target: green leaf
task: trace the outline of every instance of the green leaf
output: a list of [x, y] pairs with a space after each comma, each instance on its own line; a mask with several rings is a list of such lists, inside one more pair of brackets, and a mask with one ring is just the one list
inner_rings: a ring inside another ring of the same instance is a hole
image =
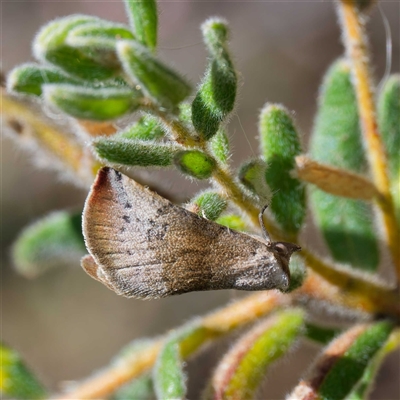
[[35, 277], [43, 272], [56, 266], [69, 266], [75, 264], [79, 265], [79, 261], [86, 251], [81, 230], [81, 213], [71, 213], [64, 211], [59, 211], [50, 214], [27, 227], [20, 235], [13, 247], [12, 255], [15, 266], [18, 272], [30, 278]]
[[396, 74], [389, 77], [380, 93], [378, 107], [378, 114], [379, 124], [382, 136], [386, 149], [388, 157], [390, 175], [392, 179], [398, 177], [400, 174], [400, 75]]
[[136, 140], [140, 140], [151, 141], [156, 140], [162, 138], [165, 134], [164, 130], [160, 124], [159, 125], [158, 119], [150, 115], [145, 115], [139, 119], [139, 121], [134, 124], [129, 126], [125, 129], [123, 131], [119, 132], [117, 136], [122, 138]]
[[231, 214], [229, 215], [224, 215], [219, 217], [216, 221], [219, 224], [227, 227], [234, 230], [241, 231], [247, 231], [248, 228], [246, 222], [238, 215]]
[[240, 166], [238, 175], [240, 181], [252, 194], [257, 196], [259, 203], [263, 206], [269, 203], [271, 198], [271, 192], [266, 182], [265, 176], [267, 169], [267, 164], [262, 160], [258, 159], [254, 159], [245, 162]]
[[253, 399], [257, 389], [264, 377], [267, 369], [278, 359], [287, 353], [303, 330], [304, 313], [300, 310], [288, 310], [280, 312], [258, 324], [235, 343], [231, 349], [224, 357], [218, 366], [213, 378], [213, 386], [214, 398], [229, 399]]
[[39, 96], [42, 94], [42, 85], [50, 83], [60, 83], [79, 84], [81, 81], [65, 74], [61, 70], [47, 66], [41, 66], [37, 64], [30, 63], [28, 64], [24, 64], [13, 69], [8, 76], [7, 81], [7, 89], [11, 91]]
[[12, 398], [15, 398], [24, 400], [28, 399], [30, 400], [43, 399], [47, 397], [46, 391], [44, 388], [25, 365], [18, 354], [12, 349], [4, 344], [0, 344], [0, 389], [1, 393]]
[[64, 112], [76, 118], [101, 121], [115, 119], [135, 110], [140, 107], [142, 98], [140, 91], [136, 91], [125, 88], [116, 88], [112, 87], [98, 88], [88, 88], [80, 86], [61, 84], [53, 84], [51, 85], [45, 85], [43, 91], [45, 101], [55, 106]]
[[352, 390], [357, 384], [362, 377], [376, 353], [383, 347], [389, 336], [393, 328], [393, 324], [387, 321], [383, 321], [375, 324], [366, 329], [353, 343], [348, 349], [343, 356], [338, 359], [325, 377], [319, 389], [320, 396], [324, 399], [335, 400], [344, 399]]
[[127, 384], [122, 387], [112, 396], [112, 400], [154, 400], [155, 396], [152, 379], [152, 376], [147, 373]]
[[154, 369], [154, 381], [156, 394], [158, 399], [184, 399], [186, 392], [186, 377], [183, 371], [182, 365], [182, 361], [180, 354], [179, 344], [175, 341], [171, 341], [166, 344], [159, 354], [156, 365]]
[[111, 138], [98, 138], [93, 141], [93, 146], [97, 154], [100, 158], [109, 162], [123, 165], [140, 166], [144, 167], [147, 166], [168, 166], [172, 164], [174, 157], [178, 151], [176, 147], [172, 145], [157, 144], [153, 142], [119, 138], [115, 136]]
[[[366, 168], [366, 162], [361, 138], [356, 98], [351, 81], [349, 65], [344, 61], [340, 60], [332, 65], [325, 76], [320, 93], [318, 110], [311, 142], [311, 153], [314, 160], [360, 173], [364, 172]], [[369, 205], [360, 200], [352, 200], [334, 196], [313, 188], [311, 192], [311, 203], [316, 223], [320, 228], [334, 258], [338, 261], [350, 264], [355, 267], [371, 271], [376, 270], [379, 260], [379, 254], [372, 213]]]
[[209, 147], [212, 153], [219, 162], [226, 164], [229, 159], [230, 152], [229, 145], [229, 140], [226, 131], [223, 129], [219, 129], [215, 135], [211, 139], [209, 143]]
[[104, 80], [112, 77], [118, 72], [118, 68], [102, 65], [77, 48], [72, 47], [65, 42], [68, 34], [73, 28], [90, 23], [94, 23], [102, 21], [98, 18], [82, 15], [74, 15], [57, 19], [44, 26], [39, 32], [35, 38], [33, 44], [33, 51], [36, 58], [41, 61], [51, 63], [61, 68], [65, 71], [74, 76], [92, 81], [97, 80]]
[[299, 180], [292, 177], [290, 173], [295, 168], [295, 157], [302, 152], [299, 137], [292, 120], [288, 112], [284, 107], [277, 105], [267, 104], [261, 112], [259, 125], [261, 145], [261, 151], [268, 166], [266, 173], [266, 180], [269, 187], [273, 194], [271, 205], [271, 209], [277, 221], [285, 231], [294, 234], [298, 233], [304, 221], [306, 210], [305, 190], [303, 185]]
[[92, 23], [87, 23], [83, 25], [80, 25], [74, 28], [68, 33], [67, 40], [74, 38], [96, 37], [100, 38], [111, 39], [115, 41], [123, 39], [135, 39], [135, 38], [131, 30], [125, 25], [107, 21], [99, 20]]
[[222, 332], [212, 330], [202, 326], [196, 320], [187, 324], [178, 330], [172, 333], [159, 353], [153, 372], [153, 378], [155, 391], [158, 399], [184, 399], [186, 392], [186, 376], [183, 369], [184, 364], [183, 360], [193, 353], [203, 344], [207, 341], [219, 336]]
[[198, 179], [206, 179], [211, 177], [215, 167], [215, 163], [214, 159], [210, 157], [206, 154], [198, 150], [189, 150], [185, 151], [181, 151], [177, 153], [174, 160], [176, 165], [182, 173], [186, 174]]
[[305, 267], [303, 259], [296, 254], [294, 254], [291, 258], [289, 265], [290, 273], [290, 283], [288, 288], [286, 291], [288, 293], [302, 286], [307, 274], [306, 267]]
[[173, 109], [190, 94], [191, 89], [188, 83], [174, 71], [163, 64], [150, 53], [147, 48], [133, 41], [122, 40], [117, 43], [117, 52], [126, 73], [135, 84], [139, 85], [141, 90], [149, 97], [155, 101], [161, 106], [169, 109]]
[[203, 37], [210, 56], [210, 63], [192, 105], [192, 118], [193, 124], [196, 130], [204, 140], [210, 140], [217, 132], [221, 124], [233, 109], [235, 103], [237, 84], [237, 76], [227, 48], [228, 31], [227, 22], [221, 19], [213, 18], [207, 21], [202, 25]]
[[205, 191], [200, 194], [191, 200], [192, 207], [195, 206], [196, 212], [199, 216], [203, 217], [209, 220], [215, 221], [220, 215], [227, 207], [228, 203], [219, 193], [211, 191]]
[[352, 391], [346, 398], [346, 400], [364, 400], [369, 398], [369, 395], [373, 388], [375, 381], [375, 379], [386, 356], [390, 353], [398, 349], [399, 345], [400, 336], [400, 332], [397, 328], [397, 331], [392, 332], [389, 338], [385, 343], [385, 344], [377, 353], [366, 368], [360, 381]]
[[400, 75], [396, 74], [389, 77], [382, 90], [379, 97], [378, 110], [379, 124], [385, 146], [387, 151], [389, 172], [390, 176], [391, 186], [397, 220], [397, 224], [400, 230], [400, 142]]
[[89, 23], [82, 26], [78, 26], [70, 31], [66, 38], [65, 43], [74, 48], [79, 48], [82, 53], [83, 54], [101, 64], [118, 69], [120, 65], [120, 62], [116, 53], [116, 44], [118, 40], [125, 39], [134, 39], [134, 36], [128, 28], [121, 24], [117, 24], [106, 21], [100, 21], [96, 23]]
[[158, 17], [156, 0], [143, 0], [139, 1], [131, 0], [124, 0], [130, 23], [138, 41], [153, 51], [156, 49], [157, 41]]

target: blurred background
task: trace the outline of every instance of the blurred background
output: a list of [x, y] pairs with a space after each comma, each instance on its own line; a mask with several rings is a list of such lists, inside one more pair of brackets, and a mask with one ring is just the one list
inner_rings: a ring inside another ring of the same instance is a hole
[[[158, 335], [183, 323], [193, 316], [202, 314], [243, 295], [235, 292], [192, 293], [172, 298], [144, 302], [120, 297], [86, 275], [78, 265], [67, 269], [55, 269], [34, 280], [23, 279], [13, 271], [10, 259], [10, 246], [23, 227], [51, 211], [72, 207], [82, 207], [86, 192], [61, 181], [56, 173], [39, 169], [33, 165], [26, 153], [5, 138], [2, 142], [1, 233], [2, 289], [2, 339], [17, 349], [48, 386], [55, 390], [64, 382], [80, 379], [106, 364], [119, 349], [133, 339]], [[343, 53], [334, 7], [332, 1], [266, 1], [262, 2], [200, 1], [159, 1], [159, 51], [162, 59], [174, 66], [196, 85], [204, 72], [206, 57], [199, 27], [209, 16], [222, 16], [229, 21], [231, 29], [231, 50], [240, 74], [240, 86], [237, 108], [228, 127], [234, 154], [233, 166], [258, 153], [257, 126], [259, 111], [266, 102], [282, 103], [294, 113], [306, 149], [314, 115], [319, 84], [324, 73], [331, 63]], [[91, 14], [114, 21], [127, 23], [123, 3], [115, 1], [1, 1], [1, 41], [2, 69], [6, 72], [19, 63], [32, 61], [31, 42], [34, 35], [43, 24], [56, 17], [77, 13]], [[280, 399], [293, 386], [318, 350], [316, 346], [309, 344], [276, 367], [269, 376], [260, 395], [270, 399]], [[162, 192], [170, 192], [177, 201], [185, 201], [202, 187], [174, 173], [154, 172], [145, 176]], [[382, 78], [385, 66], [387, 39], [381, 14], [376, 7], [372, 13], [369, 28], [377, 83]], [[190, 399], [198, 398], [200, 385], [207, 377], [215, 360], [229, 344], [225, 341], [189, 363]], [[392, 355], [382, 369], [373, 399], [400, 399], [398, 375], [399, 353]], [[380, 1], [380, 7], [390, 24], [393, 43], [393, 72], [399, 72], [399, 30], [400, 2]], [[317, 238], [313, 247], [321, 246], [321, 240]], [[289, 373], [288, 368], [296, 368], [297, 372]]]

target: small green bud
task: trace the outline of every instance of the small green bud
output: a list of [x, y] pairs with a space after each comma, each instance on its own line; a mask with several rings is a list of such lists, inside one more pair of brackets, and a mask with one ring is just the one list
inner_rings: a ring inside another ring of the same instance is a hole
[[64, 112], [76, 118], [101, 121], [114, 119], [133, 111], [140, 107], [142, 98], [141, 92], [132, 90], [125, 88], [90, 88], [79, 86], [62, 84], [45, 85], [43, 91], [45, 101], [55, 106]]
[[134, 31], [136, 37], [138, 41], [149, 48], [150, 50], [155, 51], [157, 43], [158, 13], [157, 10], [157, 5], [155, 0], [144, 0], [140, 1], [132, 0], [124, 0], [131, 27]]
[[380, 94], [378, 106], [378, 114], [379, 124], [383, 140], [385, 144], [388, 157], [390, 175], [392, 179], [398, 176], [400, 171], [400, 74], [389, 76]]
[[13, 349], [0, 343], [0, 392], [8, 397], [24, 400], [37, 400], [46, 398], [46, 391], [34, 376], [30, 370], [26, 367], [18, 354]]
[[13, 247], [13, 261], [18, 272], [26, 277], [33, 278], [47, 270], [57, 266], [70, 266], [74, 264], [79, 264], [80, 258], [84, 255], [86, 250], [81, 230], [81, 213], [71, 214], [65, 211], [58, 211], [50, 214], [25, 228], [18, 238]]
[[224, 215], [219, 217], [216, 221], [219, 224], [227, 227], [234, 230], [241, 231], [247, 231], [247, 225], [243, 218], [238, 215], [234, 215], [232, 214], [230, 215]]
[[[343, 60], [338, 60], [328, 70], [321, 86], [317, 113], [313, 132], [311, 137], [310, 150], [313, 159], [320, 162], [359, 173], [363, 173], [366, 169], [366, 162], [361, 137], [357, 101], [351, 80], [349, 64]], [[310, 199], [316, 223], [320, 228], [327, 244], [333, 256], [337, 261], [350, 264], [354, 267], [375, 271], [379, 262], [379, 254], [372, 213], [369, 205], [363, 201], [341, 198], [312, 187]]]
[[221, 124], [233, 109], [236, 97], [237, 81], [236, 71], [233, 66], [227, 47], [228, 26], [224, 20], [214, 18], [207, 21], [202, 25], [203, 37], [210, 56], [210, 62], [200, 87], [192, 104], [192, 119], [195, 129], [204, 140], [209, 140], [216, 134]]
[[178, 150], [175, 146], [165, 144], [157, 144], [153, 142], [128, 139], [116, 137], [115, 136], [111, 138], [98, 138], [93, 141], [93, 146], [97, 154], [101, 159], [111, 163], [134, 166], [156, 166], [163, 167], [171, 165]]
[[198, 150], [189, 150], [185, 151], [181, 151], [177, 153], [174, 160], [176, 165], [181, 171], [183, 173], [191, 176], [198, 179], [205, 179], [210, 178], [213, 172], [215, 167], [215, 163], [214, 159], [210, 157], [206, 154]]
[[239, 169], [239, 179], [242, 184], [249, 190], [258, 197], [261, 205], [265, 205], [269, 203], [271, 198], [271, 192], [267, 184], [265, 179], [267, 168], [267, 164], [263, 160], [258, 159], [246, 161]]
[[165, 134], [164, 130], [160, 124], [159, 125], [158, 119], [150, 115], [145, 115], [139, 119], [139, 121], [134, 124], [129, 126], [125, 129], [123, 131], [119, 132], [117, 136], [123, 138], [127, 139], [140, 140], [151, 141], [156, 140], [162, 138]]
[[179, 105], [179, 118], [183, 123], [187, 124], [191, 124], [191, 106], [189, 103], [185, 102], [184, 102]]
[[79, 84], [81, 81], [65, 74], [61, 70], [47, 66], [39, 66], [41, 65], [30, 63], [32, 64], [24, 64], [13, 69], [8, 76], [7, 81], [7, 87], [9, 91], [34, 95], [39, 96], [42, 94], [42, 86], [45, 84], [60, 83], [75, 84]]
[[229, 140], [226, 132], [224, 129], [220, 128], [217, 132], [211, 139], [209, 143], [209, 147], [211, 151], [217, 160], [224, 164], [226, 164], [229, 159]]
[[149, 97], [160, 104], [160, 106], [170, 109], [173, 109], [190, 94], [191, 89], [187, 82], [176, 73], [158, 60], [149, 52], [147, 48], [133, 41], [122, 40], [117, 43], [117, 52], [126, 73], [135, 84], [139, 85], [141, 90]]
[[301, 151], [301, 147], [299, 137], [292, 120], [288, 112], [284, 107], [277, 105], [267, 104], [261, 112], [259, 125], [261, 144], [261, 151], [268, 166], [266, 173], [266, 181], [271, 190], [274, 194], [272, 198], [271, 209], [276, 219], [286, 232], [297, 233], [303, 224], [306, 212], [305, 190], [303, 185], [299, 180], [292, 177], [291, 172], [295, 166], [295, 158]]
[[89, 23], [94, 23], [102, 21], [98, 18], [82, 15], [75, 15], [57, 19], [44, 26], [39, 32], [35, 38], [33, 44], [33, 51], [36, 58], [44, 63], [48, 62], [54, 64], [73, 76], [93, 81], [98, 80], [104, 80], [110, 78], [115, 75], [118, 69], [105, 65], [101, 65], [79, 49], [72, 47], [66, 43], [66, 39], [69, 32], [74, 28]]
[[205, 218], [209, 220], [215, 221], [227, 207], [227, 201], [218, 193], [210, 191], [207, 191], [200, 194], [190, 201], [191, 205], [190, 208], [193, 208], [198, 215]]

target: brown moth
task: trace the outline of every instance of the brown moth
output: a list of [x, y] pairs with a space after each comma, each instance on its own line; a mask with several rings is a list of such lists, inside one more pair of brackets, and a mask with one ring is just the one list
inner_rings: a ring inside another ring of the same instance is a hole
[[290, 276], [288, 265], [292, 253], [301, 249], [298, 245], [282, 242], [271, 242], [264, 228], [266, 239], [255, 237], [235, 231], [203, 218], [181, 207], [175, 205], [112, 168], [105, 167], [100, 170], [86, 201], [83, 214], [83, 231], [87, 248], [90, 254], [82, 259], [82, 266], [88, 274], [119, 294], [124, 296], [144, 299], [157, 298], [194, 291], [224, 289], [261, 290], [277, 288], [284, 290], [288, 288]]

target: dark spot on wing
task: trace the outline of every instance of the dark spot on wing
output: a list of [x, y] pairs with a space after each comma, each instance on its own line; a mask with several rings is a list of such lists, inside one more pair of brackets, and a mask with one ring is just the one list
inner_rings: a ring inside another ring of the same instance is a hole
[[130, 223], [131, 221], [129, 216], [127, 215], [125, 215], [122, 217], [125, 222]]
[[152, 226], [152, 228], [148, 229], [146, 233], [147, 239], [147, 241], [151, 242], [153, 240], [163, 240], [168, 230], [169, 225], [167, 224], [158, 225], [152, 220], [149, 221]]
[[127, 202], [124, 204], [124, 208], [132, 208], [132, 207], [131, 203]]
[[118, 171], [114, 170], [115, 172], [116, 179], [117, 181], [121, 181], [122, 179], [122, 174]]
[[165, 211], [170, 207], [166, 206], [161, 206], [163, 207], [158, 208], [156, 212], [157, 212], [157, 215], [163, 215], [167, 212]]

